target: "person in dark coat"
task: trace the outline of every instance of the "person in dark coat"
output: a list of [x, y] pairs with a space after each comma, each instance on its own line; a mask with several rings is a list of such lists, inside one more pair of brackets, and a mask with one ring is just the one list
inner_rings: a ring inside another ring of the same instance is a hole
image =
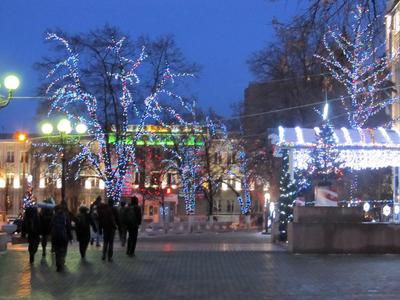
[[66, 207], [58, 204], [55, 208], [55, 213], [52, 219], [51, 228], [52, 226], [51, 234], [52, 238], [52, 242], [54, 246], [57, 272], [61, 272], [63, 270], [65, 263], [65, 259], [67, 254], [68, 242], [72, 240], [71, 225], [68, 211]]
[[89, 244], [91, 235], [90, 234], [90, 227], [92, 227], [94, 232], [97, 233], [97, 229], [95, 224], [89, 213], [89, 209], [85, 206], [82, 206], [79, 208], [79, 212], [75, 220], [76, 227], [76, 231], [77, 239], [79, 243], [79, 248], [82, 260], [83, 258], [84, 260], [88, 244]]
[[40, 220], [38, 211], [36, 206], [26, 207], [23, 223], [23, 228], [22, 235], [23, 237], [27, 236], [29, 246], [28, 247], [30, 264], [34, 264], [34, 257], [37, 251], [40, 241]]
[[[102, 204], [102, 200], [101, 196], [98, 196], [94, 202], [90, 205], [90, 214], [92, 219], [95, 224], [96, 228], [99, 228], [99, 224], [98, 207]], [[93, 234], [90, 242], [92, 246], [94, 242], [95, 240], [96, 242], [96, 247], [100, 247], [100, 239], [101, 231], [99, 230]]]
[[126, 214], [126, 210], [129, 208], [126, 206], [126, 202], [122, 200], [120, 203], [119, 214], [119, 218], [120, 226], [119, 230], [121, 245], [123, 247], [125, 247], [127, 236], [127, 227], [125, 218]]
[[40, 215], [39, 213], [40, 218], [41, 238], [42, 252], [42, 256], [45, 257], [46, 255], [46, 250], [47, 242], [51, 234], [51, 222], [54, 212], [55, 211], [51, 208], [41, 208]]
[[99, 224], [99, 228], [103, 233], [103, 245], [102, 260], [105, 260], [108, 256], [108, 261], [112, 262], [113, 250], [113, 244], [116, 230], [119, 226], [118, 217], [118, 212], [114, 206], [114, 201], [109, 198], [108, 205], [103, 203], [98, 206]]
[[142, 216], [141, 209], [138, 204], [138, 198], [134, 196], [134, 197], [131, 198], [131, 202], [130, 206], [127, 211], [127, 214], [125, 218], [129, 234], [127, 250], [127, 255], [131, 257], [135, 256], [135, 250], [137, 241], [139, 225], [140, 225], [142, 220]]

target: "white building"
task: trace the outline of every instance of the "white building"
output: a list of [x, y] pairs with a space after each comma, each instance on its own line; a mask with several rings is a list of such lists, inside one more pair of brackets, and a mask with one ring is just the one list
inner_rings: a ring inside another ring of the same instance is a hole
[[22, 202], [23, 197], [29, 180], [31, 180], [30, 156], [29, 153], [30, 145], [25, 141], [21, 142], [16, 140], [11, 134], [7, 136], [3, 136], [0, 140], [0, 215], [4, 216], [4, 214], [13, 215], [18, 215]]
[[[398, 54], [400, 47], [400, 0], [389, 0], [388, 3], [388, 8], [385, 21], [386, 27], [386, 49], [388, 57], [393, 57]], [[397, 91], [395, 93], [397, 94], [399, 90], [400, 84], [400, 62], [396, 61], [392, 66], [392, 80], [395, 85]], [[395, 120], [399, 119], [400, 115], [400, 103], [396, 103], [392, 105], [392, 118]], [[397, 122], [398, 126], [400, 123]]]

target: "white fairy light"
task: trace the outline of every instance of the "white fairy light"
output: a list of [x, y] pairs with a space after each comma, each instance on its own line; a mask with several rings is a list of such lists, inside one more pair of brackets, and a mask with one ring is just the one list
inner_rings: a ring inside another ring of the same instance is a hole
[[385, 216], [388, 217], [390, 215], [391, 211], [391, 209], [389, 205], [386, 205], [384, 206], [382, 211]]
[[284, 140], [284, 128], [281, 126], [278, 127], [279, 135], [279, 141], [281, 144]]
[[295, 126], [295, 130], [297, 138], [297, 142], [300, 144], [304, 144], [304, 139], [303, 135], [302, 130], [298, 125], [296, 128]]

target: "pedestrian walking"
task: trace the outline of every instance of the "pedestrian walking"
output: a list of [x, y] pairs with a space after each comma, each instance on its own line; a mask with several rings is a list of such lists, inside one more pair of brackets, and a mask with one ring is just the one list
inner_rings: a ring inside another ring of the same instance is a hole
[[102, 260], [106, 260], [106, 256], [110, 262], [112, 261], [113, 251], [113, 247], [115, 232], [118, 226], [118, 212], [114, 206], [114, 201], [111, 199], [109, 199], [108, 204], [101, 203], [98, 208], [99, 224], [99, 228], [103, 233], [103, 245]]
[[57, 205], [55, 208], [55, 213], [52, 219], [51, 227], [52, 227], [51, 233], [52, 237], [52, 242], [54, 246], [57, 272], [61, 272], [63, 270], [65, 263], [65, 259], [67, 254], [68, 242], [72, 240], [71, 225], [67, 208], [63, 205]]
[[53, 200], [50, 198], [44, 201], [45, 204], [49, 204], [49, 206], [42, 207], [40, 213], [39, 212], [40, 220], [41, 238], [42, 252], [42, 256], [45, 257], [46, 255], [46, 248], [48, 240], [51, 234], [51, 224], [52, 218], [54, 214], [54, 210], [52, 206], [54, 204]]
[[122, 247], [125, 247], [127, 236], [127, 222], [126, 218], [127, 212], [128, 207], [126, 206], [126, 202], [123, 200], [120, 201], [119, 216], [120, 225], [119, 232], [121, 244]]
[[95, 233], [97, 233], [97, 229], [95, 224], [92, 219], [90, 213], [89, 215], [89, 210], [86, 206], [82, 206], [79, 208], [79, 212], [76, 218], [75, 227], [78, 243], [79, 241], [79, 246], [80, 254], [82, 259], [85, 259], [86, 252], [91, 236], [91, 226]]
[[[90, 214], [92, 219], [94, 223], [96, 228], [99, 229], [99, 221], [98, 208], [100, 204], [101, 206], [102, 200], [101, 196], [98, 196], [95, 201], [91, 204], [90, 209]], [[97, 230], [97, 232], [92, 231], [92, 235], [90, 243], [91, 243], [92, 246], [95, 240], [96, 243], [96, 247], [100, 247], [100, 239], [101, 231], [99, 230]]]
[[29, 259], [30, 264], [34, 264], [34, 258], [38, 248], [40, 241], [40, 220], [37, 207], [36, 206], [26, 207], [23, 223], [23, 228], [22, 235], [24, 238], [27, 234], [28, 243]]
[[128, 230], [129, 234], [128, 240], [127, 253], [128, 256], [133, 257], [135, 256], [135, 252], [138, 234], [139, 225], [140, 225], [142, 220], [142, 216], [141, 209], [138, 204], [138, 198], [134, 196], [134, 197], [131, 198], [131, 202], [126, 214], [126, 217], [125, 217]]

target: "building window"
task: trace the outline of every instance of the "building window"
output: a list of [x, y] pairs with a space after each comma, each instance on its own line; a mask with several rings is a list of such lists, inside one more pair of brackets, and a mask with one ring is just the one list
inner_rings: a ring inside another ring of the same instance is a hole
[[152, 172], [151, 175], [151, 185], [159, 185], [160, 181], [160, 173], [155, 171], [156, 172]]
[[6, 186], [13, 186], [14, 182], [14, 174], [10, 174], [12, 173], [6, 175]]
[[6, 162], [9, 163], [14, 163], [14, 152], [12, 151], [8, 151], [7, 153], [7, 157]]
[[227, 164], [229, 165], [234, 164], [236, 163], [235, 154], [231, 152], [230, 151], [227, 155]]
[[29, 159], [29, 157], [28, 152], [21, 152], [20, 162], [23, 163], [28, 163]]
[[172, 183], [172, 173], [167, 173], [167, 184], [169, 187]]
[[216, 152], [214, 154], [214, 164], [221, 164], [222, 160], [222, 157], [220, 153]]
[[140, 173], [138, 172], [134, 172], [134, 183], [135, 185], [139, 185], [140, 181]]
[[393, 29], [395, 33], [398, 33], [400, 30], [400, 11], [396, 11], [393, 18]]
[[153, 206], [150, 206], [149, 209], [149, 216], [153, 216], [154, 213]]

